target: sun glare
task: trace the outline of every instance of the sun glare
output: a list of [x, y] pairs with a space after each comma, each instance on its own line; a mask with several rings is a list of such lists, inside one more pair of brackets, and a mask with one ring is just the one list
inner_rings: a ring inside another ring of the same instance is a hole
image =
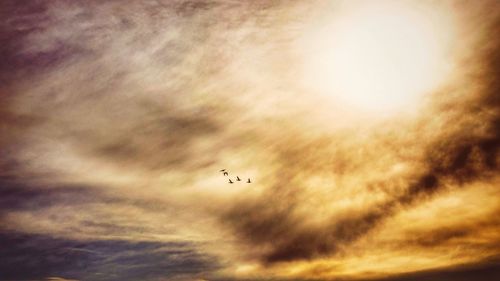
[[316, 31], [306, 38], [305, 72], [303, 76], [307, 85], [316, 91], [334, 98], [336, 102], [343, 103], [363, 111], [391, 113], [416, 108], [422, 97], [438, 87], [450, 72], [449, 51], [452, 32], [450, 16], [442, 12], [438, 7], [418, 5], [402, 1], [375, 2], [371, 1], [354, 1], [337, 8], [330, 22], [320, 22], [321, 27], [315, 26]]

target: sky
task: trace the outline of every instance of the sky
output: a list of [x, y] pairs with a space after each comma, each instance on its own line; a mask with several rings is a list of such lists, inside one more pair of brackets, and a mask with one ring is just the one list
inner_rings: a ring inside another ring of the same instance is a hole
[[51, 0], [35, 1], [3, 0], [0, 4], [0, 265], [0, 280], [87, 281], [219, 281], [302, 280], [371, 281], [483, 281], [500, 279], [500, 89], [499, 2], [492, 0], [464, 1], [357, 0], [237, 1], [124, 0], [90, 1]]

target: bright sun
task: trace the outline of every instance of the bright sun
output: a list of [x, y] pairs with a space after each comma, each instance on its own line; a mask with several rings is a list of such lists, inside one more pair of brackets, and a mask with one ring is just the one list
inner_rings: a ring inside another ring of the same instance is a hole
[[304, 81], [316, 91], [334, 98], [338, 101], [364, 111], [383, 112], [388, 113], [415, 108], [423, 96], [436, 88], [449, 73], [450, 65], [447, 55], [452, 34], [450, 17], [435, 7], [412, 5], [405, 1], [350, 1], [336, 9], [335, 13], [328, 22], [322, 22], [305, 38], [305, 64]]

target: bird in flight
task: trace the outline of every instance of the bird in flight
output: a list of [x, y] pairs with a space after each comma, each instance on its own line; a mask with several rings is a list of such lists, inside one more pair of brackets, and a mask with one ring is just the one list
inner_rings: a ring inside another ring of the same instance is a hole
[[[227, 169], [222, 169], [218, 172], [222, 172], [224, 176], [228, 176], [230, 174], [225, 170]], [[237, 176], [236, 179], [236, 181], [242, 181], [242, 179]], [[231, 184], [235, 183], [229, 178], [228, 180], [230, 184]], [[247, 183], [251, 183], [250, 177], [249, 179], [248, 177]]]

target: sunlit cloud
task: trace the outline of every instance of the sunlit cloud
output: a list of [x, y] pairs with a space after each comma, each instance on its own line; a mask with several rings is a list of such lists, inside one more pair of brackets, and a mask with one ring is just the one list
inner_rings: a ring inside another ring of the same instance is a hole
[[[10, 280], [349, 280], [411, 280], [420, 276], [452, 280], [458, 271], [468, 280], [485, 280], [486, 274], [497, 274], [500, 249], [499, 153], [498, 40], [499, 5], [494, 1], [463, 2], [457, 1], [283, 1], [215, 1], [103, 1], [80, 3], [57, 1], [25, 3], [6, 1], [2, 6], [0, 82], [0, 235], [8, 254], [0, 254], [0, 272]], [[226, 168], [228, 176], [218, 172]]]

